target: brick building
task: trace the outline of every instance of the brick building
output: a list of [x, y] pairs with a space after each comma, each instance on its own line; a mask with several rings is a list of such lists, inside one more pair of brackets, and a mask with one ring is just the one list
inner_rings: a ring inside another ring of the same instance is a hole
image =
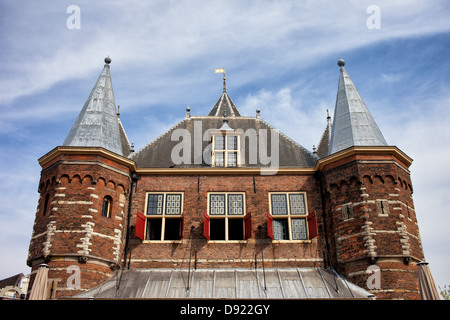
[[193, 116], [187, 107], [185, 119], [136, 152], [130, 144], [116, 108], [110, 73], [109, 57], [102, 72], [63, 145], [55, 148], [38, 160], [42, 168], [39, 190], [40, 195], [27, 264], [35, 270], [44, 262], [49, 266], [49, 279], [55, 287], [55, 297], [126, 298], [364, 298], [373, 295], [379, 298], [419, 299], [417, 263], [424, 259], [412, 196], [413, 192], [409, 169], [412, 160], [397, 147], [388, 145], [346, 71], [343, 60], [339, 60], [340, 71], [334, 118], [328, 117], [323, 135], [312, 153], [263, 120], [258, 109], [255, 116], [242, 116], [226, 91], [225, 73], [222, 94], [207, 116]]

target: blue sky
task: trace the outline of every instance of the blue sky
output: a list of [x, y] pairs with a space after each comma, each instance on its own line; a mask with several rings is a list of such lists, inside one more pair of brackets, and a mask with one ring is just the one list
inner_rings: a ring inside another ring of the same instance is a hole
[[[184, 117], [187, 105], [193, 115], [206, 115], [222, 93], [222, 79], [213, 69], [225, 67], [227, 77], [227, 90], [241, 114], [251, 116], [260, 107], [262, 118], [308, 149], [317, 144], [326, 125], [326, 109], [333, 115], [339, 72], [337, 59], [344, 58], [348, 72], [389, 144], [397, 146], [415, 160], [411, 168], [415, 203], [425, 255], [438, 285], [450, 284], [448, 272], [450, 239], [447, 235], [450, 222], [446, 201], [450, 191], [450, 174], [446, 168], [450, 154], [450, 90], [450, 3], [446, 1], [153, 1], [23, 1], [1, 0], [0, 5], [0, 200], [0, 279], [29, 270], [25, 263], [37, 205], [40, 168], [37, 159], [63, 142], [103, 68], [103, 60], [108, 55], [112, 58], [111, 71], [116, 102], [120, 106], [121, 118], [130, 140], [139, 149]], [[71, 4], [80, 7], [80, 29], [68, 29], [66, 21], [72, 15], [66, 11]], [[379, 7], [379, 29], [368, 28], [367, 21], [374, 13], [366, 11], [371, 4]]]

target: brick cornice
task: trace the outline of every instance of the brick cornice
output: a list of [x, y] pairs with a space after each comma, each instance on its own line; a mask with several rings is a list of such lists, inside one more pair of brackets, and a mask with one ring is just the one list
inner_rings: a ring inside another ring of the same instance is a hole
[[57, 157], [64, 154], [75, 155], [99, 155], [109, 159], [126, 166], [130, 168], [131, 171], [136, 171], [137, 167], [136, 163], [129, 159], [119, 155], [115, 153], [100, 147], [78, 147], [58, 146], [37, 160], [42, 168], [48, 163]]
[[339, 161], [351, 156], [362, 155], [391, 155], [395, 157], [405, 168], [409, 168], [412, 164], [413, 160], [396, 146], [374, 146], [370, 147], [351, 147], [334, 154], [328, 156], [319, 160], [316, 165], [315, 168], [316, 171], [323, 171], [325, 167]]

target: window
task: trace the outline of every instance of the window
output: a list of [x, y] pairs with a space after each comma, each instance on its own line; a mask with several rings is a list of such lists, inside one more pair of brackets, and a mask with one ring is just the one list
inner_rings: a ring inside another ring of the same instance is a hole
[[44, 204], [43, 212], [43, 216], [47, 213], [49, 200], [49, 195], [48, 193], [45, 197]]
[[376, 202], [377, 214], [380, 216], [388, 216], [389, 214], [389, 207], [388, 200], [376, 200]]
[[251, 213], [245, 214], [245, 193], [208, 193], [208, 215], [205, 213], [204, 228], [204, 232], [205, 236], [208, 240], [231, 241], [245, 240], [251, 237]]
[[183, 193], [147, 193], [146, 206], [146, 212], [145, 216], [146, 220], [145, 225], [145, 234], [144, 239], [147, 240], [164, 241], [162, 240], [171, 241], [181, 240], [183, 231]]
[[111, 212], [112, 198], [109, 196], [105, 196], [103, 199], [102, 212], [102, 216], [105, 217], [109, 217], [111, 216]]
[[212, 150], [212, 160], [213, 166], [218, 167], [239, 167], [239, 135], [221, 134], [217, 134], [213, 135]]
[[271, 214], [268, 215], [268, 228], [269, 236], [274, 240], [304, 240], [308, 239], [308, 234], [306, 202], [305, 193], [270, 193], [269, 196]]
[[351, 203], [350, 204], [346, 204], [341, 207], [343, 220], [345, 221], [348, 220], [353, 219], [353, 207]]

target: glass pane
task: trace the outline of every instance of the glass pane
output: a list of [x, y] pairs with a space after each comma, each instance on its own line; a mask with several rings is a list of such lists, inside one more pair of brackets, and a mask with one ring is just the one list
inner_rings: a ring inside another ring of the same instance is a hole
[[288, 230], [287, 225], [288, 227], [287, 220], [288, 219], [274, 219], [273, 222], [273, 231], [274, 239], [277, 240], [289, 240], [288, 234]]
[[163, 208], [163, 202], [164, 194], [149, 194], [148, 196], [147, 211], [147, 215], [152, 215], [156, 214], [160, 215], [164, 212], [162, 212]]
[[224, 165], [224, 152], [215, 152], [215, 161], [214, 165], [217, 167], [223, 167]]
[[243, 194], [229, 194], [228, 197], [228, 214], [231, 215], [242, 215], [244, 214], [243, 207]]
[[216, 135], [215, 137], [214, 135], [214, 149], [217, 150], [225, 150], [225, 136], [220, 135]]
[[165, 213], [169, 215], [179, 215], [182, 213], [181, 210], [181, 194], [167, 194], [166, 197], [166, 206]]
[[233, 152], [228, 152], [227, 155], [227, 166], [230, 167], [237, 167], [237, 153]]
[[290, 214], [293, 215], [304, 215], [305, 213], [305, 207], [304, 194], [298, 193], [291, 193], [290, 195], [289, 193], [290, 210]]
[[227, 136], [227, 150], [238, 150], [238, 137], [236, 136]]
[[306, 220], [307, 219], [302, 218], [300, 219], [291, 219], [292, 231], [292, 236], [293, 240], [305, 240], [307, 239]]
[[211, 194], [210, 197], [210, 214], [213, 215], [224, 215], [225, 213], [225, 195], [223, 194]]
[[287, 214], [287, 204], [286, 195], [284, 194], [272, 194], [271, 196], [272, 214], [275, 215], [283, 215]]

